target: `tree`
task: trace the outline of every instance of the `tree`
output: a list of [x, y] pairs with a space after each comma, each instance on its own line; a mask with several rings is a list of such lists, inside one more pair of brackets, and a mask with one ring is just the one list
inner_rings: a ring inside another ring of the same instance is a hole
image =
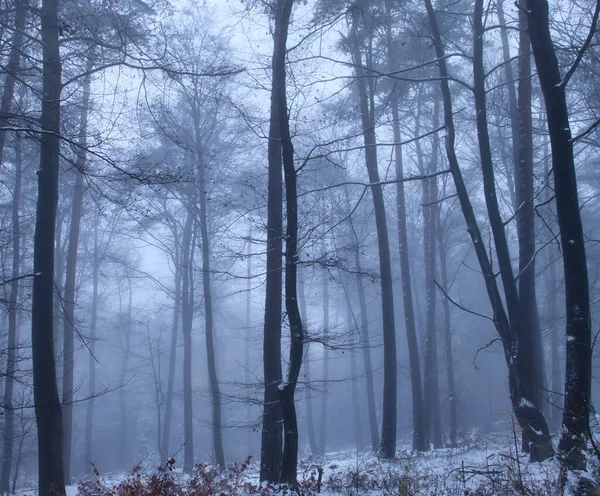
[[61, 62], [59, 48], [58, 0], [42, 0], [41, 19], [43, 50], [43, 87], [40, 148], [40, 167], [38, 173], [38, 193], [34, 242], [34, 280], [32, 298], [32, 349], [35, 411], [38, 434], [39, 494], [43, 496], [59, 493], [65, 495], [65, 484], [63, 468], [63, 439], [62, 412], [58, 393], [54, 351], [53, 305], [54, 287], [54, 245], [58, 187], [58, 170], [60, 143]]
[[573, 470], [585, 468], [585, 449], [589, 426], [589, 418], [591, 379], [591, 352], [592, 338], [590, 304], [586, 253], [579, 204], [573, 147], [566, 96], [566, 87], [591, 41], [595, 30], [600, 8], [600, 1], [596, 5], [589, 35], [570, 69], [561, 77], [555, 48], [550, 31], [549, 7], [546, 0], [528, 0], [528, 29], [533, 53], [544, 100], [552, 153], [552, 167], [564, 270], [566, 318], [566, 367], [565, 396], [562, 431], [559, 448], [564, 457], [566, 467]]
[[385, 207], [378, 169], [374, 113], [374, 98], [373, 87], [369, 95], [367, 88], [367, 80], [360, 50], [361, 45], [358, 26], [363, 13], [363, 23], [367, 18], [366, 13], [354, 7], [350, 13], [352, 17], [348, 41], [356, 76], [356, 84], [359, 94], [359, 102], [364, 144], [365, 162], [368, 173], [374, 205], [379, 254], [384, 345], [384, 387], [380, 453], [383, 458], [394, 458], [396, 449], [397, 389], [396, 341], [392, 279], [389, 243]]

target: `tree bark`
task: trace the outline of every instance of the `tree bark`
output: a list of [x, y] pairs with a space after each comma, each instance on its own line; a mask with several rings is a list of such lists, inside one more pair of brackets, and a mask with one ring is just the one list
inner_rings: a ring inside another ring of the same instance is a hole
[[565, 466], [570, 469], [584, 469], [586, 464], [584, 453], [589, 425], [589, 414], [591, 387], [591, 349], [592, 339], [587, 263], [579, 205], [576, 175], [565, 87], [567, 81], [562, 79], [549, 27], [549, 8], [546, 0], [528, 0], [528, 29], [535, 61], [544, 99], [552, 152], [552, 164], [558, 221], [559, 226], [564, 269], [566, 314], [566, 378], [562, 433], [558, 448], [565, 457]]
[[349, 36], [350, 46], [355, 71], [360, 103], [363, 138], [365, 147], [365, 161], [371, 186], [371, 191], [373, 198], [379, 253], [383, 327], [384, 361], [383, 410], [382, 420], [380, 454], [383, 458], [390, 459], [395, 457], [396, 445], [397, 391], [396, 338], [394, 315], [394, 307], [389, 244], [385, 207], [382, 188], [379, 177], [374, 122], [374, 113], [373, 102], [369, 103], [362, 60], [359, 45], [357, 21], [358, 13], [355, 9], [352, 13], [352, 24]]
[[[268, 151], [267, 263], [265, 309], [263, 341], [264, 399], [261, 444], [261, 459], [260, 480], [275, 483], [279, 482], [281, 474], [283, 433], [281, 425], [282, 415], [278, 389], [282, 379], [281, 356], [282, 269], [282, 158], [277, 89], [280, 82], [273, 77], [272, 83]], [[281, 26], [276, 21], [275, 25], [273, 58], [272, 65], [274, 71], [277, 56], [281, 57], [280, 52], [285, 53], [285, 45], [281, 48], [282, 39]], [[278, 18], [282, 7], [281, 1], [276, 1], [273, 14]]]
[[58, 393], [54, 349], [54, 249], [56, 216], [58, 195], [58, 180], [60, 120], [61, 70], [58, 35], [58, 9], [57, 0], [43, 0], [41, 10], [43, 61], [42, 103], [40, 149], [40, 167], [38, 171], [38, 193], [34, 242], [34, 279], [32, 297], [32, 350], [35, 412], [38, 435], [38, 453], [39, 495], [46, 496], [58, 493], [65, 494], [62, 445], [63, 441], [62, 422], [62, 412]]

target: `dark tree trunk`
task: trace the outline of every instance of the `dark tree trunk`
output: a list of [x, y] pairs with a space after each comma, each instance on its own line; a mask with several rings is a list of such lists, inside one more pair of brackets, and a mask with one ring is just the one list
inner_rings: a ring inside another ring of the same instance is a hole
[[11, 209], [12, 219], [12, 280], [8, 305], [8, 333], [5, 387], [3, 398], [4, 418], [2, 461], [0, 480], [0, 494], [8, 494], [10, 489], [10, 478], [13, 456], [14, 429], [15, 411], [13, 407], [13, 393], [17, 359], [18, 313], [19, 282], [15, 279], [20, 275], [20, 264], [21, 254], [20, 239], [21, 235], [20, 228], [20, 215], [19, 211], [20, 205], [22, 177], [22, 166], [21, 139], [17, 134], [15, 144], [15, 179]]
[[277, 105], [285, 186], [286, 214], [287, 212], [285, 255], [285, 304], [290, 330], [290, 351], [287, 377], [279, 391], [283, 424], [284, 442], [280, 482], [297, 486], [298, 433], [297, 419], [294, 396], [303, 360], [304, 331], [298, 305], [297, 292], [297, 273], [298, 257], [297, 248], [298, 226], [297, 181], [294, 159], [294, 151], [289, 128], [289, 118], [287, 109], [285, 60], [287, 39], [293, 0], [277, 0], [277, 16], [275, 20], [277, 34], [273, 59], [273, 96], [277, 101]]
[[[519, 138], [518, 143], [518, 167], [515, 172], [516, 198], [517, 204], [516, 219], [519, 249], [519, 288], [520, 344], [518, 351], [525, 353], [519, 360], [527, 366], [522, 370], [529, 378], [522, 378], [523, 396], [529, 399], [541, 412], [543, 408], [544, 368], [544, 356], [538, 318], [535, 276], [535, 250], [534, 171], [531, 102], [531, 75], [530, 42], [527, 30], [526, 2], [522, 0], [519, 11], [519, 64], [518, 109]], [[523, 437], [524, 445], [527, 451], [526, 436]]]
[[363, 137], [365, 148], [365, 161], [371, 186], [371, 191], [373, 198], [379, 253], [382, 307], [384, 357], [383, 415], [382, 420], [380, 453], [383, 458], [390, 459], [395, 458], [396, 444], [397, 393], [396, 336], [394, 317], [394, 307], [389, 244], [385, 207], [382, 188], [379, 178], [374, 120], [374, 112], [373, 101], [369, 102], [358, 36], [357, 18], [358, 13], [355, 9], [352, 13], [352, 24], [349, 38], [353, 62], [355, 66], [356, 80], [359, 94]]
[[[424, 387], [425, 420], [428, 433], [427, 442], [432, 442], [435, 449], [441, 449], [443, 445], [439, 399], [439, 381], [437, 347], [436, 306], [437, 290], [435, 286], [436, 272], [436, 248], [437, 200], [438, 192], [437, 177], [422, 181], [423, 193], [423, 210], [424, 222], [423, 227], [424, 241], [425, 279], [427, 313], [426, 314], [426, 336], [424, 350]], [[437, 172], [437, 156], [439, 143], [438, 134], [434, 133], [432, 144], [432, 154], [430, 163], [427, 173], [431, 174]], [[435, 90], [435, 96], [433, 122], [433, 129], [439, 128], [439, 96]]]
[[212, 403], [212, 423], [214, 454], [218, 467], [222, 470], [226, 469], [222, 437], [222, 426], [221, 397], [216, 365], [216, 357], [214, 343], [214, 329], [213, 306], [211, 282], [210, 251], [206, 191], [207, 187], [206, 180], [206, 167], [201, 146], [200, 126], [198, 109], [195, 109], [196, 150], [198, 163], [199, 214], [201, 243], [203, 288], [205, 319], [205, 330], [208, 372]]
[[43, 54], [43, 87], [40, 146], [40, 167], [38, 171], [38, 193], [34, 242], [34, 279], [32, 297], [32, 348], [35, 413], [38, 433], [39, 496], [49, 496], [56, 493], [65, 494], [65, 484], [63, 468], [63, 451], [62, 412], [58, 393], [54, 349], [54, 249], [56, 216], [58, 195], [58, 181], [60, 118], [61, 72], [58, 35], [58, 9], [57, 0], [42, 0], [41, 19]]
[[[25, 26], [29, 9], [29, 0], [15, 0], [16, 5], [14, 33], [10, 43], [11, 49], [8, 62], [5, 68], [6, 76], [0, 106], [0, 117], [4, 122], [2, 127], [6, 127], [9, 122], [14, 96], [14, 90], [17, 79], [21, 63], [21, 55], [24, 51], [22, 46], [24, 40]], [[7, 132], [6, 129], [0, 129], [0, 164], [4, 164], [4, 152]]]
[[[263, 342], [264, 398], [261, 446], [261, 459], [260, 480], [276, 483], [280, 481], [282, 458], [282, 415], [278, 389], [282, 379], [281, 356], [282, 269], [282, 155], [277, 92], [279, 81], [273, 78], [271, 93], [270, 124], [268, 148], [267, 268]], [[276, 21], [274, 37], [273, 68], [281, 52], [285, 53], [285, 45], [281, 48], [282, 39], [281, 26]], [[274, 9], [274, 14], [277, 19], [281, 14], [282, 2], [277, 0]]]
[[[509, 371], [509, 387], [513, 409], [521, 427], [529, 432], [533, 439], [535, 447], [531, 451], [531, 460], [542, 460], [552, 456], [553, 452], [546, 423], [541, 413], [525, 398], [521, 402], [519, 380], [519, 369], [514, 359], [515, 353], [515, 336], [513, 324], [518, 324], [517, 315], [518, 301], [514, 278], [508, 277], [512, 271], [510, 263], [506, 266], [506, 246], [500, 242], [496, 243], [500, 263], [502, 280], [508, 282], [505, 290], [511, 317], [510, 321], [505, 311], [495, 277], [474, 213], [458, 162], [455, 150], [455, 131], [452, 110], [452, 99], [449, 86], [443, 44], [431, 0], [424, 0], [433, 35], [433, 39], [440, 73], [446, 131], [446, 150], [450, 168], [463, 214], [467, 225], [484, 279], [493, 313], [493, 321], [503, 343], [505, 357]], [[495, 198], [489, 175], [489, 169], [485, 167], [486, 143], [487, 139], [485, 124], [485, 108], [482, 108], [482, 96], [483, 72], [481, 61], [481, 41], [476, 33], [475, 37], [474, 69], [476, 84], [476, 98], [479, 140], [482, 145], [480, 152], [485, 179], [486, 200], [490, 200], [488, 208], [495, 239], [502, 240], [504, 233], [501, 218], [499, 222], [493, 205]], [[475, 31], [481, 33], [481, 22], [482, 2], [476, 2]], [[483, 97], [483, 104], [485, 104], [485, 91]]]
[[549, 26], [549, 8], [546, 0], [528, 0], [528, 28], [539, 79], [544, 97], [552, 154], [552, 164], [557, 212], [563, 258], [566, 302], [566, 370], [565, 393], [562, 433], [558, 449], [565, 455], [565, 463], [568, 469], [585, 469], [585, 449], [588, 430], [588, 419], [590, 403], [591, 375], [591, 323], [587, 263], [579, 205], [577, 184], [565, 87], [567, 80], [562, 80]]
[[[84, 78], [80, 117], [80, 124], [75, 169], [75, 183], [73, 193], [67, 255], [65, 283], [63, 291], [64, 326], [63, 331], [63, 367], [62, 388], [64, 447], [63, 446], [65, 481], [71, 481], [71, 465], [73, 410], [74, 364], [75, 302], [78, 251], [84, 192], [84, 172], [86, 165], [87, 127], [90, 97], [91, 75], [89, 74]], [[93, 68], [94, 56], [88, 55], [87, 68], [88, 73]], [[91, 472], [92, 466], [88, 464]], [[89, 49], [91, 55], [93, 49]], [[92, 460], [86, 457], [88, 461]]]
[[[515, 412], [523, 431], [523, 447], [526, 452], [530, 452], [532, 461], [542, 461], [554, 454], [547, 425], [539, 406], [539, 379], [535, 365], [537, 351], [534, 345], [535, 330], [526, 326], [537, 325], [537, 310], [535, 306], [535, 274], [529, 274], [524, 287], [527, 291], [526, 297], [533, 297], [534, 302], [525, 302], [519, 298], [503, 222], [498, 205], [495, 184], [494, 170], [487, 125], [485, 74], [483, 59], [484, 30], [483, 25], [483, 0], [476, 0], [474, 18], [474, 89], [479, 147], [487, 211], [490, 221], [507, 308], [510, 330], [510, 337], [515, 375], [511, 390], [513, 404], [518, 405]], [[531, 133], [531, 115], [526, 119], [527, 109], [523, 108], [530, 99], [530, 88], [525, 88], [521, 82], [519, 88], [519, 133]], [[520, 218], [521, 226], [519, 230], [520, 248], [529, 244], [529, 240], [520, 238], [534, 236], [533, 227], [530, 223], [533, 218], [533, 202], [529, 205], [519, 205], [519, 213], [530, 206], [532, 214], [530, 219], [527, 214]], [[519, 167], [518, 180], [523, 179], [525, 164], [528, 160], [527, 155], [532, 153], [531, 146], [526, 137], [520, 136]], [[528, 187], [517, 186], [517, 201], [523, 200], [524, 191], [529, 191]], [[521, 61], [522, 77], [526, 77], [527, 64]], [[523, 225], [531, 229], [531, 232], [523, 232]], [[531, 176], [531, 199], [533, 199], [533, 185]], [[536, 427], [532, 426], [533, 421], [541, 426]], [[522, 313], [523, 309], [527, 310], [527, 316]], [[530, 318], [535, 313], [534, 322]], [[529, 254], [529, 245], [525, 253]]]
[[192, 234], [194, 222], [194, 195], [190, 193], [186, 207], [188, 210], [185, 225], [183, 230], [181, 267], [182, 275], [182, 326], [184, 351], [183, 362], [183, 389], [184, 411], [184, 462], [183, 469], [184, 473], [191, 473], [194, 464], [193, 421], [192, 360], [192, 330], [194, 306], [193, 297], [193, 280], [192, 271], [193, 259], [191, 254], [192, 248]]

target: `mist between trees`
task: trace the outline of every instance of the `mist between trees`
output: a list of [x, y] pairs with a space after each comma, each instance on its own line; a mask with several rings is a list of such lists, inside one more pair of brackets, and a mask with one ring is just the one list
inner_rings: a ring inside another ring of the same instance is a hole
[[299, 459], [349, 449], [392, 460], [403, 445], [417, 452], [458, 447], [475, 428], [484, 435], [516, 427], [520, 448], [533, 464], [556, 456], [564, 470], [556, 475], [560, 491], [587, 467], [595, 445], [590, 416], [597, 387], [594, 350], [598, 291], [599, 59], [597, 25], [600, 2], [525, 1], [337, 0], [223, 2], [6, 0], [0, 9], [0, 52], [3, 87], [0, 114], [0, 380], [1, 494], [37, 486], [40, 495], [65, 494], [65, 487], [92, 475], [171, 466], [192, 474], [196, 463], [210, 461], [219, 469], [254, 455], [260, 481], [297, 487]]

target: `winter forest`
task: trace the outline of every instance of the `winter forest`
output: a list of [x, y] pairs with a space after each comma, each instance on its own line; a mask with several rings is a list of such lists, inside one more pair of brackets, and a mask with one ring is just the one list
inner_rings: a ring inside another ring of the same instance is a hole
[[600, 356], [594, 348], [600, 316], [600, 74], [599, 0], [0, 0], [0, 494], [53, 496], [238, 495], [600, 495], [600, 421], [592, 401], [600, 391]]

